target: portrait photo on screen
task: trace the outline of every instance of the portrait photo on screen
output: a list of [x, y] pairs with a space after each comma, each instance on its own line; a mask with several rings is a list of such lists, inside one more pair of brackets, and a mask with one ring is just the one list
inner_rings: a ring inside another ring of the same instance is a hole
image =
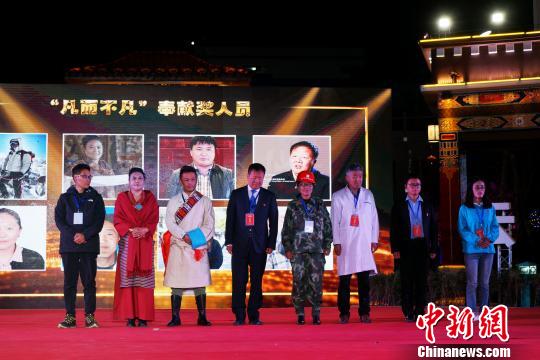
[[144, 147], [144, 135], [140, 134], [63, 134], [63, 172], [64, 176], [63, 191], [65, 191], [73, 184], [71, 171], [74, 166], [83, 162], [90, 166], [92, 178], [91, 185], [105, 199], [114, 200], [119, 193], [128, 189], [128, 175], [130, 167], [144, 167], [143, 161]]
[[182, 166], [189, 165], [194, 167], [197, 171], [197, 183], [196, 190], [213, 200], [227, 200], [235, 186], [236, 150], [236, 135], [158, 135], [158, 179], [158, 187], [159, 199], [164, 200], [169, 199], [182, 191], [179, 176]]
[[286, 200], [293, 199], [298, 193], [296, 186], [296, 177], [302, 171], [310, 171], [314, 173], [316, 182], [313, 192], [313, 196], [326, 200], [330, 200], [331, 194], [331, 136], [311, 136], [297, 135], [291, 136], [269, 135], [253, 135], [253, 161], [263, 164], [266, 168], [264, 187], [275, 193], [278, 200]]
[[0, 271], [28, 271], [45, 270], [46, 248], [46, 232], [47, 210], [47, 206], [4, 206], [0, 205]]
[[0, 199], [19, 200], [47, 200], [47, 134], [43, 133], [0, 133]]
[[[225, 247], [225, 233], [226, 211], [226, 207], [214, 207], [215, 223], [214, 240], [218, 241], [223, 257], [223, 262], [219, 269], [212, 269], [213, 271], [218, 270], [231, 270], [231, 256], [227, 251]], [[159, 207], [159, 221], [157, 229], [158, 237], [157, 268], [158, 271], [165, 271], [165, 266], [163, 258], [163, 252], [162, 245], [163, 235], [167, 230], [165, 221], [166, 211], [166, 207]]]
[[[278, 212], [279, 216], [278, 221], [278, 234], [276, 244], [276, 249], [272, 253], [268, 255], [265, 270], [292, 270], [291, 262], [285, 256], [285, 250], [282, 244], [281, 239], [281, 231], [283, 227], [284, 220], [287, 208], [286, 206], [278, 206]], [[333, 262], [333, 244], [332, 246], [330, 255], [325, 257], [325, 261], [324, 270], [333, 270], [334, 265]], [[330, 207], [327, 207], [328, 212], [330, 213], [331, 209]]]
[[106, 206], [105, 209], [106, 214], [103, 228], [99, 234], [100, 246], [100, 252], [97, 257], [97, 270], [115, 270], [116, 266], [118, 250], [118, 245], [120, 237], [114, 226], [113, 220], [114, 210], [114, 206]]

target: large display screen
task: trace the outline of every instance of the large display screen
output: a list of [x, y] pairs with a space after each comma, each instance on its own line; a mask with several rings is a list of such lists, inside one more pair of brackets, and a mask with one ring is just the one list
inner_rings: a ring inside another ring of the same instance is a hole
[[[104, 197], [107, 216], [100, 238], [100, 254], [98, 258], [98, 306], [110, 306], [113, 292], [118, 236], [112, 224], [115, 200], [120, 192], [127, 190], [129, 168], [136, 166], [144, 168], [147, 174], [146, 188], [155, 194], [160, 207], [160, 221], [155, 237], [156, 294], [158, 307], [166, 302], [171, 291], [163, 286], [163, 262], [160, 245], [161, 236], [166, 230], [164, 215], [168, 200], [180, 190], [178, 182], [179, 168], [189, 164], [209, 164], [219, 168], [222, 175], [217, 183], [202, 189], [213, 201], [215, 212], [215, 239], [223, 246], [227, 203], [231, 190], [247, 185], [247, 167], [254, 162], [261, 162], [267, 169], [264, 186], [277, 194], [279, 208], [280, 232], [287, 203], [298, 194], [294, 182], [294, 173], [314, 167], [322, 181], [313, 194], [322, 198], [330, 211], [332, 193], [344, 187], [344, 169], [348, 163], [357, 162], [364, 166], [364, 186], [373, 191], [379, 212], [381, 245], [375, 256], [379, 272], [393, 272], [393, 263], [388, 242], [389, 213], [392, 202], [392, 179], [390, 90], [306, 88], [191, 87], [147, 85], [5, 85], [0, 86], [0, 307], [62, 307], [63, 276], [59, 248], [59, 232], [54, 223], [54, 211], [59, 195], [72, 184], [71, 168], [80, 162], [88, 163], [92, 170], [92, 186]], [[289, 265], [279, 237], [276, 249], [268, 258], [264, 280], [265, 304], [282, 303], [278, 298], [289, 295], [292, 283]], [[212, 285], [207, 289], [211, 306], [228, 306], [226, 299], [231, 291], [230, 256], [223, 247], [224, 262], [220, 269], [212, 270]], [[326, 296], [335, 296], [338, 281], [334, 254], [326, 258], [324, 288]]]

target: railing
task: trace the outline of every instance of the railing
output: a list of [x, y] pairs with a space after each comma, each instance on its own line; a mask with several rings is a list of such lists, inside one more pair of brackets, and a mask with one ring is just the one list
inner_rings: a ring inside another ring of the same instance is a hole
[[498, 272], [510, 270], [512, 266], [512, 247], [515, 243], [512, 237], [512, 226], [515, 222], [515, 217], [512, 215], [507, 215], [510, 209], [510, 203], [492, 203], [497, 213], [497, 220], [499, 224], [499, 236], [495, 243], [497, 259], [497, 270]]

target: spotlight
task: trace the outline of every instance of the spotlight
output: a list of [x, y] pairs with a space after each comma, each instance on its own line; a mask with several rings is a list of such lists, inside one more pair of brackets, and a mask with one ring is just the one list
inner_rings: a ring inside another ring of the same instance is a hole
[[450, 17], [446, 16], [443, 16], [438, 19], [437, 23], [439, 30], [444, 31], [449, 31], [452, 24], [452, 21]]
[[505, 21], [505, 13], [500, 11], [495, 11], [495, 12], [491, 14], [491, 23], [495, 25], [502, 25]]

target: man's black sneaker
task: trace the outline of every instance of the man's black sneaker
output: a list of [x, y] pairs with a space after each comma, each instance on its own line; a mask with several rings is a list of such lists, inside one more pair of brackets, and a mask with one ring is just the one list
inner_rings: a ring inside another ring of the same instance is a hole
[[99, 325], [95, 319], [94, 314], [86, 314], [85, 319], [85, 327], [88, 328], [98, 328], [99, 326]]
[[74, 316], [70, 314], [66, 314], [64, 320], [58, 324], [57, 328], [76, 328], [76, 320]]

